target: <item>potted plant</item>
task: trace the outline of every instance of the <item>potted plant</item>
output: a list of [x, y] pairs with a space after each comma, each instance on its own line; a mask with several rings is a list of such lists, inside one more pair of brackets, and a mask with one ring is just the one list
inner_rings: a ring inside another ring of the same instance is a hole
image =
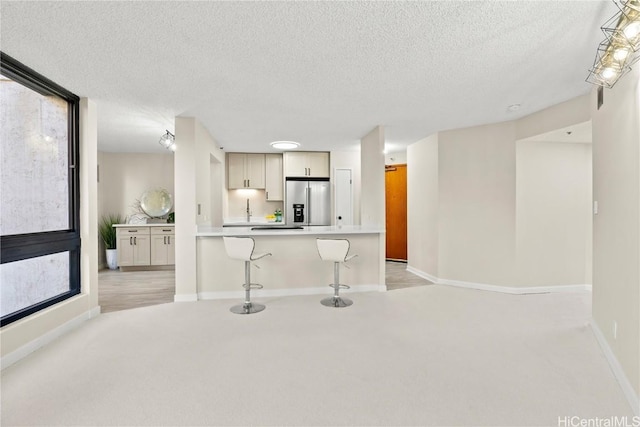
[[113, 270], [117, 269], [117, 259], [116, 244], [117, 240], [116, 229], [112, 226], [115, 224], [120, 224], [124, 222], [120, 214], [108, 214], [103, 216], [99, 225], [99, 233], [101, 238], [104, 243], [106, 252], [106, 259], [108, 268]]

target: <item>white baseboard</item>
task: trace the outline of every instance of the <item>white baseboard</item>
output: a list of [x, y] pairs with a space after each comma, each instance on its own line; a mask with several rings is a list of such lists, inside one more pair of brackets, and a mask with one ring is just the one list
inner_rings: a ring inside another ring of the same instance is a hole
[[198, 294], [177, 294], [175, 295], [174, 296], [174, 302], [190, 302], [197, 301], [198, 299]]
[[417, 269], [408, 265], [407, 264], [406, 270], [435, 284], [438, 284], [439, 278]]
[[592, 291], [592, 286], [588, 284], [560, 285], [554, 286], [518, 287], [492, 285], [488, 284], [469, 282], [439, 278], [430, 274], [417, 269], [413, 267], [407, 266], [407, 271], [432, 282], [436, 284], [480, 290], [519, 295], [528, 294], [555, 293], [559, 293], [583, 291]]
[[0, 361], [0, 371], [12, 365], [33, 352], [57, 339], [63, 335], [74, 329], [84, 322], [99, 315], [101, 310], [102, 309], [98, 306], [68, 321], [39, 337], [20, 347], [14, 351], [2, 357]]
[[604, 335], [597, 324], [596, 319], [591, 319], [590, 325], [598, 343], [600, 346], [608, 363], [634, 413], [636, 416], [640, 416], [640, 396], [635, 392], [622, 367], [615, 356]]
[[[252, 296], [259, 297], [274, 297], [289, 296], [312, 295], [332, 295], [333, 291], [329, 286], [317, 287], [279, 289], [264, 289], [252, 290]], [[244, 296], [244, 290], [239, 290], [235, 291], [225, 291], [203, 292], [198, 293], [198, 298], [201, 300], [226, 299], [242, 299]], [[341, 290], [341, 293], [353, 293], [379, 291], [386, 291], [386, 285], [354, 285], [349, 289]]]

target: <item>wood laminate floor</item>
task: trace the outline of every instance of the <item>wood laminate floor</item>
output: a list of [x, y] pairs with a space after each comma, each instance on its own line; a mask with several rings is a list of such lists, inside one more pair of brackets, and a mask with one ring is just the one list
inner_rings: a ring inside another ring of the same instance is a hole
[[388, 291], [413, 287], [429, 285], [434, 284], [406, 270], [407, 264], [406, 262], [392, 261], [386, 261], [386, 285]]
[[[173, 302], [175, 291], [175, 271], [141, 271], [123, 272], [119, 270], [110, 270], [106, 269], [99, 272], [99, 303], [102, 313]], [[386, 261], [386, 282], [388, 291], [412, 287], [428, 285], [432, 283], [406, 271], [406, 263], [391, 261]]]
[[99, 271], [99, 303], [102, 313], [173, 302], [175, 293], [175, 271], [171, 270], [157, 271], [139, 271], [123, 272], [119, 270], [110, 270], [106, 269]]

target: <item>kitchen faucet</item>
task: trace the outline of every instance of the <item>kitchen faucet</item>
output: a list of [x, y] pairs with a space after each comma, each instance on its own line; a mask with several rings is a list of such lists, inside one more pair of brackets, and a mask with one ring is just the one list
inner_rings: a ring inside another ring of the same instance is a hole
[[247, 218], [246, 216], [247, 222], [248, 224], [250, 221], [251, 214], [250, 209], [250, 202], [248, 198], [247, 200], [246, 210]]

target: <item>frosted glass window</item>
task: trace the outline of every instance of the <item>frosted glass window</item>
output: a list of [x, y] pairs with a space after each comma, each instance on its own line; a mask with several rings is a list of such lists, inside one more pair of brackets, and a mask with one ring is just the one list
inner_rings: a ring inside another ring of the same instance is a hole
[[3, 76], [0, 77], [0, 180], [3, 186], [0, 195], [0, 234], [4, 236], [9, 235], [69, 229], [69, 111], [68, 102], [60, 97], [43, 95]]
[[79, 97], [13, 58], [0, 51], [0, 310], [0, 328], [71, 298], [81, 292], [79, 209]]
[[69, 291], [70, 283], [70, 262], [69, 251], [8, 263], [0, 265], [0, 305], [1, 317], [34, 305]]

